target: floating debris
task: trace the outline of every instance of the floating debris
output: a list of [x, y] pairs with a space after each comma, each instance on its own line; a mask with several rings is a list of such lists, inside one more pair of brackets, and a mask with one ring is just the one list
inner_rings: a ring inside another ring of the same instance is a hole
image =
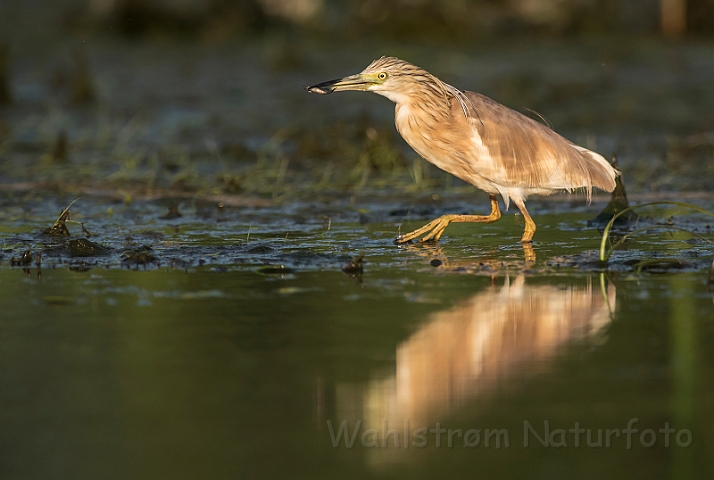
[[135, 249], [126, 251], [121, 255], [123, 265], [145, 265], [154, 263], [158, 263], [158, 260], [153, 253], [153, 249], [149, 246], [143, 246]]
[[27, 266], [31, 264], [33, 259], [31, 249], [27, 249], [20, 258], [12, 257], [10, 261], [10, 266]]
[[714, 260], [709, 270], [708, 281], [708, 283], [710, 287], [710, 289], [714, 289]]
[[433, 267], [438, 267], [442, 265], [444, 263], [440, 260], [438, 259], [434, 259], [430, 261], [430, 265]]
[[358, 275], [363, 273], [363, 261], [364, 255], [360, 255], [355, 257], [346, 264], [342, 269], [343, 272], [351, 276], [354, 275]]
[[345, 274], [355, 281], [360, 284], [362, 283], [363, 263], [364, 255], [360, 254], [359, 256], [355, 257], [346, 264], [342, 269], [343, 273]]
[[85, 257], [109, 255], [112, 251], [110, 249], [91, 241], [86, 238], [78, 238], [78, 239], [69, 240], [68, 249], [70, 256], [75, 257]]

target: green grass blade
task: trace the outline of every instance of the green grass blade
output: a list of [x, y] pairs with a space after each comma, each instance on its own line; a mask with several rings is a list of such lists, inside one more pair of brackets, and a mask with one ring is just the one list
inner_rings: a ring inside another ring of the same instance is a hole
[[[599, 260], [602, 262], [607, 262], [614, 248], [606, 252], [606, 247], [610, 232], [616, 219], [627, 212], [633, 210], [643, 207], [658, 205], [670, 205], [684, 207], [698, 212], [714, 218], [714, 213], [708, 211], [698, 206], [683, 202], [667, 201], [658, 201], [656, 202], [651, 202], [629, 207], [619, 212], [612, 217], [604, 229], [601, 241], [599, 255]], [[665, 227], [664, 225], [660, 227]]]

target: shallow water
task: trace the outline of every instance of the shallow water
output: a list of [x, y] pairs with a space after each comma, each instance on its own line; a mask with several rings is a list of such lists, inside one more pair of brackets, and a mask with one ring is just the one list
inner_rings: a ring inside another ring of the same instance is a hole
[[[507, 215], [493, 225], [451, 225], [440, 246], [392, 246], [396, 230], [416, 227], [435, 212], [460, 208], [462, 197], [447, 197], [418, 215], [372, 199], [346, 210], [339, 204], [297, 203], [289, 213], [263, 210], [266, 225], [254, 224], [246, 209], [224, 209], [221, 222], [211, 223], [216, 216], [180, 203], [183, 218], [162, 221], [165, 206], [149, 202], [125, 206], [87, 199], [72, 206], [98, 243], [110, 247], [110, 256], [75, 259], [59, 251], [44, 255], [41, 266], [9, 267], [7, 258], [52, 242], [37, 234], [55, 219], [40, 213], [54, 204], [28, 203], [13, 224], [6, 222], [4, 268], [0, 268], [0, 299], [4, 312], [0, 320], [0, 423], [1, 463], [5, 478], [235, 478], [472, 478], [476, 471], [511, 478], [626, 478], [708, 478], [714, 471], [710, 456], [714, 386], [709, 380], [714, 363], [709, 345], [714, 341], [714, 297], [706, 284], [706, 266], [714, 254], [711, 245], [689, 242], [687, 234], [662, 232], [638, 236], [616, 254], [608, 272], [592, 265], [600, 235], [585, 224], [599, 208], [554, 203], [534, 216], [539, 226], [534, 263], [517, 242], [522, 226], [519, 216]], [[654, 257], [687, 259], [686, 266], [660, 274], [634, 271], [627, 259]], [[121, 251], [137, 243], [151, 243], [157, 263], [122, 265]], [[365, 254], [364, 272], [358, 279], [342, 273], [341, 266], [358, 253]], [[321, 207], [328, 218], [346, 211], [343, 221], [298, 221], [302, 209], [316, 212]], [[622, 430], [636, 417], [630, 450], [625, 436], [606, 438], [606, 430]], [[344, 421], [350, 435], [360, 428], [351, 448], [334, 439]], [[692, 229], [705, 228], [705, 221], [694, 216], [678, 218]], [[602, 429], [602, 447], [588, 447], [587, 429], [593, 445]], [[654, 428], [656, 444], [646, 449], [652, 438], [639, 432]], [[546, 447], [535, 437], [545, 438], [545, 420], [551, 433]], [[665, 422], [675, 429], [665, 447]], [[584, 430], [575, 447], [575, 422]], [[436, 429], [446, 429], [439, 437], [420, 428]], [[81, 235], [79, 226], [67, 224], [74, 235]]]
[[[523, 218], [510, 212], [493, 225], [452, 224], [438, 246], [393, 246], [393, 238], [446, 213], [486, 213], [487, 196], [427, 166], [398, 138], [393, 126], [393, 106], [384, 99], [355, 93], [324, 98], [310, 95], [300, 87], [351, 73], [383, 54], [396, 54], [426, 67], [453, 85], [482, 92], [516, 109], [536, 109], [570, 139], [606, 155], [617, 151], [631, 203], [680, 199], [714, 211], [712, 149], [714, 50], [706, 40], [666, 44], [653, 40], [509, 41], [499, 45], [386, 45], [380, 40], [351, 45], [266, 38], [214, 45], [162, 40], [131, 42], [115, 38], [90, 38], [85, 44], [95, 102], [81, 107], [71, 103], [75, 38], [12, 44], [13, 105], [3, 107], [0, 127], [0, 478], [354, 478], [693, 479], [714, 477], [714, 383], [714, 296], [706, 281], [714, 253], [711, 219], [669, 207], [643, 211], [635, 228], [652, 227], [628, 240], [604, 266], [597, 261], [601, 233], [588, 225], [609, 199], [601, 193], [590, 206], [578, 195], [529, 200], [528, 206], [538, 226], [532, 252], [519, 245]], [[41, 235], [72, 201], [70, 230], [71, 238]], [[342, 269], [357, 255], [364, 255], [364, 273], [348, 275]], [[96, 242], [100, 255], [86, 256], [69, 241]], [[12, 267], [29, 250], [28, 264]]]

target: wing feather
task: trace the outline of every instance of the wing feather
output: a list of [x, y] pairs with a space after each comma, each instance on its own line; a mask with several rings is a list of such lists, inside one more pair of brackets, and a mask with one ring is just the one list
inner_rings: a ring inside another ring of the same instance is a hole
[[[460, 114], [461, 121], [482, 144], [474, 152], [478, 174], [500, 186], [508, 188], [541, 189], [567, 189], [585, 188], [589, 196], [592, 188], [596, 187], [611, 192], [614, 188], [617, 171], [599, 154], [574, 144], [544, 125], [494, 101], [483, 95], [467, 91], [462, 94], [468, 101], [458, 97], [452, 99], [452, 119]], [[473, 109], [476, 115], [464, 115], [463, 108]], [[482, 158], [487, 150], [489, 159]]]

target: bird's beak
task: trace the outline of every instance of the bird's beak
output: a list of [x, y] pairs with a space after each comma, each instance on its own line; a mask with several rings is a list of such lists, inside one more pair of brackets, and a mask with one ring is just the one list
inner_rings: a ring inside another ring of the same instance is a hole
[[309, 92], [320, 94], [329, 94], [336, 91], [345, 91], [349, 90], [364, 91], [375, 84], [374, 80], [365, 75], [360, 74], [356, 74], [341, 79], [333, 80], [306, 87]]

